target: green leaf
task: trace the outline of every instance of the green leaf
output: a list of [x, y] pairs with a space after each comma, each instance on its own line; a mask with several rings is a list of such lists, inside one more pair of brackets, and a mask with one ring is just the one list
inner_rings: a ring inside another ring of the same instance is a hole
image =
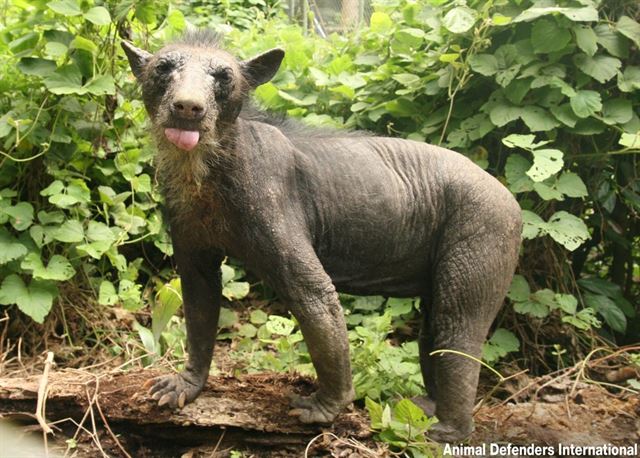
[[8, 207], [3, 209], [3, 212], [9, 216], [11, 225], [18, 231], [22, 231], [28, 228], [32, 224], [34, 216], [34, 210], [32, 204], [25, 202], [20, 202], [14, 206]]
[[469, 63], [472, 69], [472, 70], [485, 76], [491, 76], [495, 74], [499, 69], [497, 60], [495, 56], [491, 54], [478, 54], [470, 56]]
[[579, 48], [587, 55], [592, 56], [597, 52], [597, 36], [593, 29], [589, 26], [585, 25], [576, 25], [572, 28], [576, 36], [576, 41]]
[[507, 297], [513, 301], [519, 302], [524, 301], [529, 299], [531, 293], [530, 288], [526, 279], [521, 275], [514, 275], [509, 289], [507, 293]]
[[25, 74], [43, 77], [52, 74], [56, 69], [56, 61], [41, 58], [31, 57], [23, 57], [17, 64], [18, 69]]
[[560, 211], [553, 214], [546, 224], [546, 231], [554, 240], [562, 245], [570, 251], [574, 250], [591, 237], [587, 227], [583, 220], [565, 211]]
[[510, 105], [503, 102], [498, 104], [492, 108], [489, 114], [492, 123], [498, 127], [501, 127], [507, 124], [520, 118], [521, 108], [516, 106]]
[[268, 319], [268, 315], [263, 311], [258, 309], [251, 311], [250, 318], [250, 322], [254, 324], [265, 324]]
[[536, 182], [532, 185], [534, 189], [543, 200], [563, 200], [562, 194], [557, 189], [553, 188], [542, 182]]
[[390, 16], [388, 14], [378, 11], [372, 13], [370, 20], [370, 27], [372, 32], [380, 33], [385, 32], [389, 30], [393, 27], [393, 23]]
[[615, 76], [621, 66], [621, 61], [618, 59], [610, 56], [598, 55], [592, 57], [586, 54], [578, 54], [573, 57], [574, 64], [584, 73], [590, 76], [601, 83], [605, 83]]
[[508, 147], [513, 148], [518, 147], [524, 149], [532, 149], [536, 147], [535, 142], [535, 135], [527, 134], [510, 134], [510, 135], [502, 139], [502, 143]]
[[52, 237], [56, 240], [67, 243], [75, 243], [83, 241], [84, 237], [84, 232], [81, 221], [76, 220], [68, 220], [55, 230]]
[[513, 22], [520, 22], [531, 21], [542, 16], [550, 15], [558, 13], [563, 15], [575, 22], [593, 22], [598, 20], [598, 10], [592, 6], [588, 6], [576, 8], [568, 7], [549, 6], [545, 7], [534, 6], [520, 13], [517, 17], [513, 19]]
[[413, 304], [414, 300], [411, 298], [388, 298], [386, 305], [387, 309], [389, 310], [392, 317], [400, 316], [408, 313], [413, 310]]
[[640, 47], [640, 24], [631, 18], [626, 15], [621, 16], [616, 25], [617, 31], [631, 40], [635, 43], [637, 47]]
[[420, 77], [414, 74], [408, 73], [398, 73], [400, 74], [393, 75], [392, 78], [400, 83], [405, 86], [412, 86], [419, 82], [420, 82]]
[[99, 26], [108, 25], [111, 21], [111, 17], [108, 10], [101, 6], [97, 6], [88, 10], [84, 15], [85, 19], [94, 24]]
[[509, 85], [514, 79], [517, 75], [520, 70], [521, 66], [520, 64], [516, 64], [506, 69], [500, 70], [496, 75], [496, 81], [500, 86], [505, 87]]
[[69, 49], [78, 49], [86, 51], [91, 54], [97, 54], [98, 48], [94, 42], [81, 36], [76, 36], [69, 45]]
[[575, 114], [569, 103], [564, 104], [559, 106], [555, 105], [550, 108], [551, 111], [554, 116], [565, 125], [569, 127], [575, 127], [576, 124], [579, 118]]
[[353, 310], [363, 310], [367, 311], [380, 310], [384, 302], [384, 297], [380, 296], [359, 296], [352, 302]]
[[620, 136], [619, 144], [628, 148], [640, 148], [640, 131], [634, 134], [624, 133]]
[[528, 301], [518, 302], [514, 304], [514, 309], [517, 313], [524, 314], [528, 314], [535, 317], [539, 318], [543, 318], [549, 315], [549, 308], [545, 305], [539, 302], [535, 301], [527, 300]]
[[575, 96], [570, 98], [570, 104], [573, 111], [579, 118], [586, 118], [601, 110], [602, 106], [601, 97], [599, 93], [589, 90], [578, 90]]
[[596, 310], [604, 319], [607, 324], [615, 331], [621, 333], [625, 333], [627, 326], [627, 321], [626, 317], [622, 311], [609, 297], [602, 295], [589, 293], [585, 293], [583, 297], [585, 301], [586, 305]]
[[607, 23], [602, 23], [594, 26], [594, 31], [596, 34], [598, 43], [606, 49], [611, 55], [622, 58], [626, 58], [628, 55], [628, 40], [618, 33]]
[[555, 21], [546, 19], [542, 19], [534, 23], [532, 29], [531, 40], [535, 53], [549, 53], [561, 50], [567, 46], [571, 39], [571, 34], [567, 29], [559, 27]]
[[284, 336], [290, 335], [293, 331], [295, 327], [295, 323], [290, 319], [281, 316], [275, 315], [270, 315], [265, 325], [267, 330], [272, 334]]
[[152, 332], [148, 329], [143, 326], [136, 321], [135, 321], [133, 325], [134, 329], [137, 331], [141, 341], [146, 351], [150, 354], [155, 355], [159, 354], [159, 348], [155, 339]]
[[582, 179], [576, 174], [572, 172], [563, 172], [556, 183], [556, 189], [563, 194], [569, 197], [577, 198], [582, 197], [586, 197], [588, 193], [587, 189]]
[[87, 82], [87, 84], [82, 88], [88, 93], [96, 95], [115, 94], [115, 84], [112, 75], [100, 75], [96, 77]]
[[43, 264], [39, 254], [35, 252], [31, 252], [21, 261], [21, 269], [32, 270], [32, 276], [37, 279], [46, 280], [64, 281], [72, 278], [75, 274], [75, 270], [66, 257], [59, 255], [53, 255], [46, 267]]
[[520, 347], [520, 343], [517, 337], [509, 330], [502, 328], [498, 328], [494, 332], [490, 339], [483, 344], [482, 353], [483, 359], [489, 363], [494, 362], [512, 352], [518, 351]]
[[511, 154], [507, 159], [505, 166], [505, 176], [510, 189], [512, 193], [528, 192], [533, 190], [533, 185], [534, 183], [528, 175], [525, 172], [531, 168], [531, 162], [517, 153], [515, 154]]
[[631, 101], [626, 99], [617, 98], [615, 99], [608, 99], [604, 102], [602, 112], [603, 110], [603, 116], [602, 120], [607, 124], [611, 125], [616, 124], [624, 124], [632, 119], [633, 113]]
[[27, 248], [10, 234], [4, 227], [0, 227], [0, 266], [14, 260], [18, 259], [23, 256], [28, 252]]
[[533, 157], [533, 164], [530, 170], [525, 173], [535, 182], [539, 182], [543, 181], [561, 170], [564, 164], [562, 151], [555, 149], [538, 149], [532, 151]]
[[99, 304], [104, 305], [113, 305], [117, 303], [118, 299], [118, 295], [114, 286], [113, 283], [107, 280], [103, 280], [100, 285], [99, 290], [99, 295], [98, 300]]
[[152, 312], [152, 332], [155, 340], [158, 342], [162, 333], [173, 316], [183, 303], [180, 279], [176, 278], [165, 284], [157, 291], [156, 300]]
[[570, 294], [555, 294], [555, 302], [560, 309], [566, 313], [575, 314], [577, 309], [578, 301], [576, 297]]
[[520, 115], [522, 119], [532, 132], [543, 131], [548, 131], [560, 125], [560, 123], [545, 109], [537, 106], [529, 105], [522, 108], [521, 115]]
[[82, 76], [79, 69], [76, 65], [71, 64], [60, 68], [54, 73], [42, 80], [49, 91], [55, 94], [71, 94], [75, 93], [79, 94], [83, 94], [82, 89]]
[[451, 32], [457, 34], [464, 33], [471, 29], [477, 20], [477, 13], [472, 9], [463, 6], [459, 7], [455, 7], [446, 13], [442, 20], [442, 25]]
[[365, 399], [365, 405], [369, 415], [371, 421], [371, 425], [373, 429], [380, 429], [382, 426], [382, 422], [383, 408], [381, 404], [377, 403], [371, 399], [367, 396]]
[[0, 303], [5, 305], [16, 304], [21, 311], [38, 323], [43, 323], [44, 319], [51, 309], [57, 291], [45, 283], [34, 280], [27, 286], [18, 275], [12, 274], [5, 278], [0, 287]]
[[238, 300], [242, 299], [248, 295], [250, 288], [249, 282], [241, 282], [231, 281], [225, 285], [222, 292], [223, 296], [229, 300]]
[[413, 426], [425, 424], [426, 416], [424, 411], [410, 400], [405, 398], [401, 400], [394, 406], [393, 413], [397, 421]]
[[47, 5], [50, 9], [59, 14], [66, 16], [76, 16], [82, 14], [82, 11], [79, 4], [76, 0], [52, 0]]
[[632, 92], [636, 90], [640, 89], [640, 66], [632, 66], [628, 65], [622, 73], [618, 72], [618, 86], [621, 91], [626, 92]]
[[524, 239], [532, 239], [545, 234], [544, 228], [545, 224], [544, 220], [537, 214], [527, 210], [522, 210], [523, 230], [522, 235]]

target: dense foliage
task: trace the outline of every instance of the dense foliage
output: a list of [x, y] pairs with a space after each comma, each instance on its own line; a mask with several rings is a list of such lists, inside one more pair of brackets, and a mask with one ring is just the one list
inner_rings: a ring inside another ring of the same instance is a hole
[[[525, 224], [521, 263], [509, 293], [509, 302], [484, 350], [483, 359], [492, 364], [511, 352], [527, 359], [521, 365], [547, 369], [572, 364], [601, 339], [620, 344], [640, 340], [640, 222], [640, 186], [638, 160], [640, 149], [640, 11], [636, 1], [468, 0], [379, 0], [368, 26], [347, 35], [322, 39], [286, 21], [280, 2], [264, 0], [184, 3], [81, 0], [10, 0], [0, 18], [0, 304], [8, 305], [14, 332], [23, 332], [35, 322], [63, 322], [70, 308], [83, 315], [77, 292], [89, 303], [136, 312], [135, 332], [148, 352], [159, 355], [171, 347], [179, 358], [185, 337], [181, 319], [174, 316], [181, 304], [180, 286], [170, 263], [171, 248], [160, 210], [161, 199], [154, 187], [153, 148], [145, 132], [145, 114], [118, 42], [125, 37], [150, 50], [184, 30], [189, 23], [226, 30], [230, 49], [246, 57], [277, 45], [286, 48], [285, 62], [274, 81], [258, 88], [257, 97], [268, 108], [289, 113], [312, 125], [349, 126], [446, 146], [467, 155], [507, 185], [521, 203]], [[407, 395], [421, 391], [416, 345], [391, 345], [403, 340], [420, 304], [413, 300], [343, 297], [350, 331], [356, 388], [360, 397], [383, 398], [399, 391]], [[310, 370], [309, 358], [294, 320], [255, 309], [245, 321], [234, 310], [224, 309], [221, 339], [237, 339], [236, 354], [251, 369]], [[224, 296], [233, 301], [250, 293], [241, 267], [224, 265]]]

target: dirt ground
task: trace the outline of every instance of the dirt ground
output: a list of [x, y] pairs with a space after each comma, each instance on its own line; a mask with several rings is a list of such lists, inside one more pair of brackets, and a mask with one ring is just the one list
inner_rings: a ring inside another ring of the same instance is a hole
[[[204, 393], [179, 412], [158, 408], [141, 387], [145, 380], [159, 373], [148, 370], [94, 374], [79, 369], [49, 372], [46, 402], [40, 395], [46, 410], [45, 416], [55, 432], [48, 440], [49, 456], [93, 457], [97, 456], [130, 457], [232, 457], [232, 451], [243, 451], [245, 456], [274, 457], [329, 456], [352, 458], [359, 457], [393, 456], [386, 447], [374, 441], [365, 410], [359, 404], [342, 414], [332, 426], [324, 429], [302, 425], [287, 413], [289, 393], [308, 394], [313, 391], [313, 380], [298, 375], [265, 373], [235, 377], [224, 376], [210, 377]], [[624, 393], [613, 394], [598, 385], [578, 383], [569, 378], [526, 380], [529, 386], [518, 394], [517, 401], [500, 402], [494, 398], [475, 413], [476, 430], [466, 445], [489, 443], [510, 443], [516, 445], [555, 445], [559, 443], [579, 445], [632, 445], [640, 442], [640, 398]], [[10, 458], [22, 456], [45, 456], [41, 433], [34, 419], [37, 406], [40, 377], [0, 378], [0, 415], [21, 427], [17, 430], [0, 429], [1, 448], [0, 456]], [[36, 449], [25, 454], [25, 440], [30, 437], [36, 441]]]

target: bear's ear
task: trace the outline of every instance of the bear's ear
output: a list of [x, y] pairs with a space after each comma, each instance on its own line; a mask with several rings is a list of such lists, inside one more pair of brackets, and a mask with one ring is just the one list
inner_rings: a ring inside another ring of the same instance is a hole
[[271, 80], [279, 68], [285, 54], [284, 49], [276, 48], [265, 52], [249, 60], [242, 62], [241, 66], [243, 75], [253, 89], [254, 88]]
[[132, 70], [136, 78], [140, 79], [146, 66], [148, 62], [152, 56], [149, 52], [145, 51], [134, 46], [130, 43], [126, 41], [122, 41], [121, 45], [125, 52], [129, 61]]

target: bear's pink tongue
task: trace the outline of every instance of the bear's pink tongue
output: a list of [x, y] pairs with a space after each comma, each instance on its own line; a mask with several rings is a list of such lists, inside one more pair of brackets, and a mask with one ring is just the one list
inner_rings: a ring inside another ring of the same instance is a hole
[[199, 131], [190, 131], [172, 128], [165, 128], [165, 135], [169, 141], [182, 150], [189, 151], [196, 147], [198, 143], [199, 139]]

